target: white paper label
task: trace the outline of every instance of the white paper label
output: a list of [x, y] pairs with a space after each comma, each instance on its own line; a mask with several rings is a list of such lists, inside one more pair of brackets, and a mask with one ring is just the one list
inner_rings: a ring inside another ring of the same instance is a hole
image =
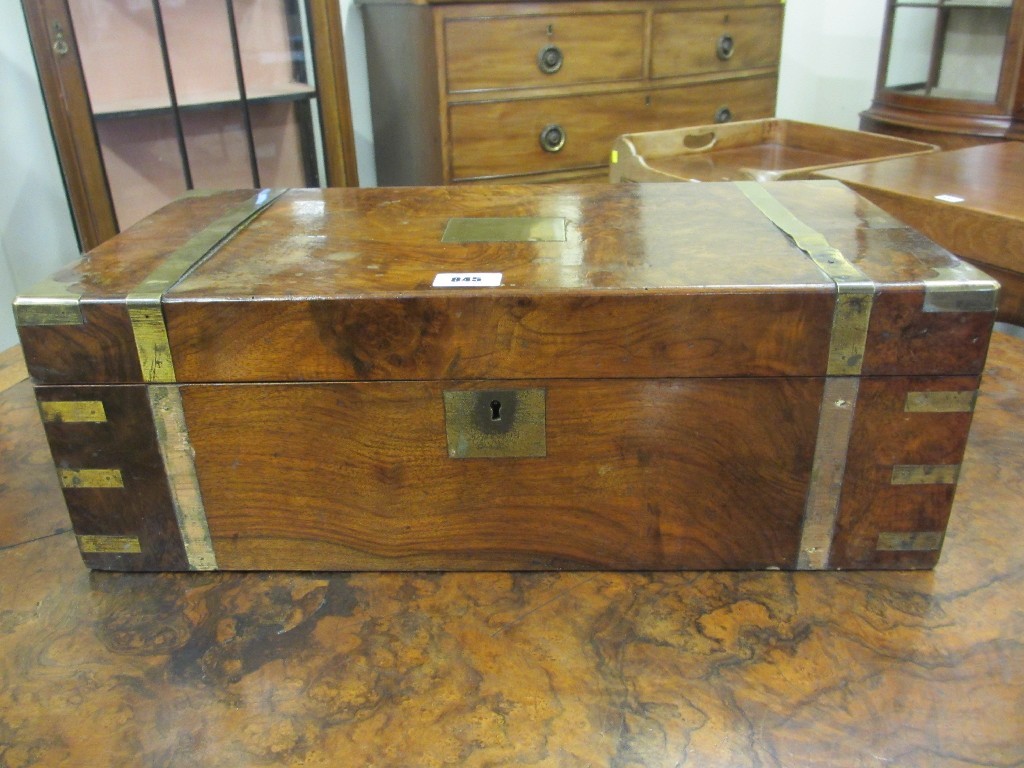
[[502, 273], [437, 273], [431, 286], [436, 287], [497, 287], [501, 285]]

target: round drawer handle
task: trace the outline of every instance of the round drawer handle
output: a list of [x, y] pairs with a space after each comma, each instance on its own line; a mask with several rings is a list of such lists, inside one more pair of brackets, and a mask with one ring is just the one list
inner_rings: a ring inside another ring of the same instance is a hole
[[725, 61], [729, 59], [733, 56], [735, 48], [734, 40], [730, 34], [724, 34], [718, 39], [716, 50], [717, 56], [720, 60]]
[[714, 123], [725, 123], [730, 122], [733, 118], [733, 114], [728, 106], [722, 106], [715, 112], [714, 119]]
[[552, 124], [545, 127], [540, 134], [540, 144], [543, 149], [548, 152], [559, 152], [564, 147], [566, 140], [566, 134], [562, 127], [556, 124]]
[[551, 45], [543, 48], [539, 51], [537, 59], [538, 67], [543, 74], [554, 74], [560, 70], [564, 60], [564, 56], [561, 50], [556, 46]]

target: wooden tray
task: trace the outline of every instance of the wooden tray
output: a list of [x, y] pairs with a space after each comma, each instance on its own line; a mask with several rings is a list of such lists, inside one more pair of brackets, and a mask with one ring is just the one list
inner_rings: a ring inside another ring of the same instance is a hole
[[610, 166], [610, 182], [779, 180], [805, 179], [821, 169], [928, 153], [939, 149], [934, 145], [876, 134], [779, 119], [764, 119], [717, 125], [708, 125], [622, 135], [613, 144]]

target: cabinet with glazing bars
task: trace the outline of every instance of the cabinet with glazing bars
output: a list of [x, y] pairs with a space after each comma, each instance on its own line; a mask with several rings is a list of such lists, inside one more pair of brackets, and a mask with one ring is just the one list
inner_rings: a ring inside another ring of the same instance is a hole
[[187, 191], [230, 188], [345, 186], [357, 183], [339, 6], [335, 0], [22, 0], [73, 215], [83, 249], [89, 249]]

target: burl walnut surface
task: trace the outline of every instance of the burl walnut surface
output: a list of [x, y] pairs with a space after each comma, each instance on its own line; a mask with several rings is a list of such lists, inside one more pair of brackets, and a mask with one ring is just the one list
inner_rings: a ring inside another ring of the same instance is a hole
[[28, 381], [0, 393], [0, 765], [7, 766], [525, 766], [1019, 766], [1024, 756], [1024, 341], [997, 332], [993, 342], [941, 562], [932, 572], [741, 573], [147, 574], [90, 573], [78, 557]]

